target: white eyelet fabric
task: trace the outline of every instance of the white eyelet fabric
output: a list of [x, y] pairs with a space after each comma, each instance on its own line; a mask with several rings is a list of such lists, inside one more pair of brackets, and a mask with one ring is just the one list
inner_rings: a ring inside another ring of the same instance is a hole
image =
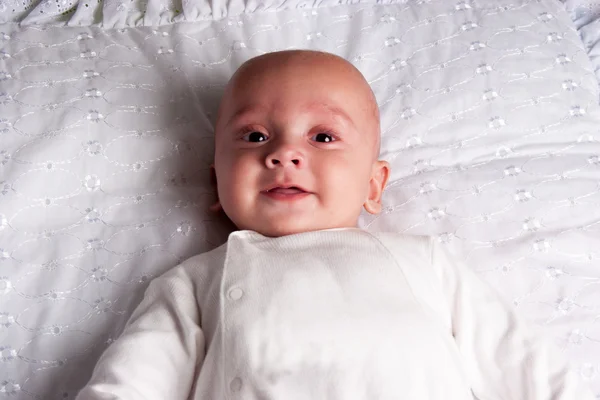
[[0, 393], [12, 399], [71, 399], [87, 380], [99, 355], [119, 334], [150, 280], [188, 257], [220, 245], [231, 227], [207, 209], [215, 197], [210, 184], [214, 116], [225, 82], [243, 61], [266, 52], [299, 47], [333, 52], [347, 58], [363, 72], [377, 96], [382, 116], [382, 157], [392, 164], [392, 177], [384, 196], [384, 212], [378, 216], [362, 215], [360, 226], [372, 231], [389, 230], [436, 237], [502, 293], [526, 317], [554, 339], [582, 377], [600, 394], [600, 272], [600, 117], [597, 82], [587, 54], [563, 5], [553, 0], [361, 1], [114, 1], [42, 2], [34, 7], [27, 2], [0, 0], [0, 64]]
[[571, 17], [578, 32], [584, 44], [584, 46], [591, 60], [596, 75], [600, 80], [600, 1], [570, 0], [561, 0], [564, 4], [567, 11]]

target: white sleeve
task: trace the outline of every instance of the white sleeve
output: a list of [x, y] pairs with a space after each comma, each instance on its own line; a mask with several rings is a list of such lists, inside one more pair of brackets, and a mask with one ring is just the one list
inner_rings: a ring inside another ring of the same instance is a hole
[[133, 313], [122, 334], [104, 353], [96, 366], [90, 381], [77, 396], [76, 400], [182, 400], [187, 399], [192, 388], [196, 370], [201, 367], [204, 357], [205, 338], [199, 325], [200, 313], [194, 294], [193, 285], [182, 268], [177, 268], [151, 282], [142, 301]]
[[566, 361], [555, 346], [534, 332], [514, 311], [511, 306], [503, 301], [497, 292], [477, 277], [473, 271], [455, 260], [432, 238], [431, 243], [432, 264], [441, 280], [452, 317], [452, 326], [453, 334], [464, 361], [473, 393], [480, 400], [594, 400], [591, 392], [568, 367]]

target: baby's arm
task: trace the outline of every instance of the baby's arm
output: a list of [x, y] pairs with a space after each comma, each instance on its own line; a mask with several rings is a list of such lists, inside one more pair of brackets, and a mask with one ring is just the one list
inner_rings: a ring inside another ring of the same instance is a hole
[[143, 300], [134, 312], [121, 336], [106, 351], [100, 359], [87, 386], [80, 392], [76, 400], [180, 400], [187, 399], [191, 390], [196, 369], [200, 367], [204, 357], [205, 338], [199, 325], [200, 317], [194, 294], [192, 283], [183, 268], [176, 268], [166, 274], [152, 281], [146, 292]]
[[469, 269], [450, 257], [433, 239], [431, 245], [432, 263], [441, 280], [452, 316], [452, 329], [457, 344], [464, 359], [474, 395], [481, 400], [592, 400], [594, 397], [573, 372], [569, 371], [567, 364], [557, 349], [546, 340], [534, 334], [508, 304], [504, 303], [496, 292], [481, 280]]

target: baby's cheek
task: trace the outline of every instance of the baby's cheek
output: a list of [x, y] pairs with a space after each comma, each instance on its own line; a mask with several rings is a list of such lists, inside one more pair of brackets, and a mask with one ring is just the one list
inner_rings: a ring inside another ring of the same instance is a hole
[[344, 170], [332, 171], [326, 182], [322, 182], [322, 187], [326, 188], [322, 200], [324, 204], [328, 209], [330, 213], [336, 214], [341, 218], [346, 218], [359, 213], [366, 195], [365, 185], [361, 184], [361, 177], [354, 175], [352, 170], [348, 169]]
[[247, 159], [238, 158], [240, 159], [232, 158], [228, 167], [226, 167], [228, 170], [228, 180], [230, 185], [244, 185], [248, 183], [249, 179], [255, 173], [252, 171], [256, 170], [256, 165], [252, 165]]

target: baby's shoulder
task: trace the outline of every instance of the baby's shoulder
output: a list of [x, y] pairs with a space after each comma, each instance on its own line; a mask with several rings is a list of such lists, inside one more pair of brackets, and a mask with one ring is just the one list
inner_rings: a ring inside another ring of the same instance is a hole
[[212, 250], [202, 253], [197, 254], [187, 259], [167, 272], [165, 276], [177, 277], [178, 279], [197, 283], [211, 281], [217, 275], [222, 273], [223, 262], [225, 255], [225, 250], [224, 246], [220, 246]]
[[374, 232], [369, 234], [373, 237], [383, 246], [394, 255], [404, 256], [408, 255], [419, 256], [429, 258], [432, 242], [431, 237], [427, 236], [409, 235], [393, 232]]
[[412, 287], [415, 293], [420, 293], [419, 297], [426, 302], [431, 302], [430, 307], [443, 311], [443, 307], [438, 307], [444, 299], [440, 299], [436, 293], [442, 293], [442, 283], [440, 280], [441, 276], [434, 262], [434, 256], [437, 246], [437, 241], [432, 236], [425, 236], [407, 235], [395, 233], [372, 233], [373, 237], [377, 239], [393, 259], [397, 267], [400, 268]]

